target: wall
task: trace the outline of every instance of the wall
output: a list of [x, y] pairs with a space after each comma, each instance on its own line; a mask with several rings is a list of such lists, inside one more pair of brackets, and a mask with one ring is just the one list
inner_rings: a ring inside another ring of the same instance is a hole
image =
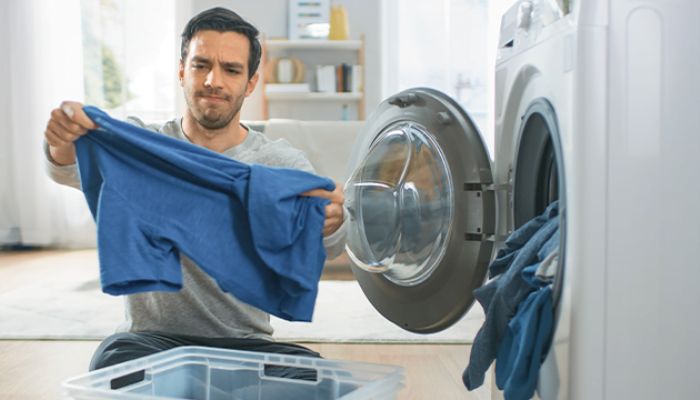
[[[333, 4], [342, 4], [347, 9], [351, 39], [358, 39], [363, 32], [365, 36], [365, 85], [366, 95], [365, 114], [369, 115], [381, 100], [381, 65], [380, 52], [381, 36], [380, 25], [381, 17], [381, 1], [373, 0], [333, 0]], [[268, 37], [287, 37], [288, 0], [263, 0], [253, 1], [233, 0], [225, 1], [203, 0], [191, 0], [190, 7], [190, 16], [205, 9], [217, 6], [229, 7], [251, 22]], [[242, 112], [242, 120], [257, 120], [262, 119], [262, 93], [259, 87], [244, 104]], [[184, 18], [178, 29], [182, 30], [188, 18]]]

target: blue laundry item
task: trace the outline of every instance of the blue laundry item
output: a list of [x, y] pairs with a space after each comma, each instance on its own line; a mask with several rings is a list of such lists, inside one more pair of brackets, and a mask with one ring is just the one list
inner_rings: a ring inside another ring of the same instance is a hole
[[535, 267], [547, 256], [541, 257], [540, 251], [546, 245], [551, 244], [550, 239], [559, 231], [559, 202], [554, 202], [547, 207], [544, 213], [531, 220], [510, 235], [505, 244], [504, 248], [499, 251], [496, 258], [489, 267], [489, 278], [497, 277], [473, 292], [485, 311], [485, 321], [476, 336], [471, 350], [469, 364], [463, 374], [463, 382], [468, 389], [472, 390], [482, 385], [486, 371], [497, 355], [501, 341], [507, 329], [508, 323], [516, 313], [518, 306], [538, 285], [523, 278], [523, 270], [529, 267]]
[[331, 180], [296, 170], [243, 164], [206, 149], [113, 119], [98, 108], [87, 106], [83, 110], [99, 127], [75, 142], [82, 189], [96, 223], [102, 291], [116, 295], [152, 291], [175, 291], [183, 287], [179, 252], [188, 256], [216, 281], [221, 289], [262, 310], [288, 320], [311, 321], [321, 271], [326, 257], [321, 237], [328, 200], [298, 195], [303, 192], [318, 188], [333, 190], [335, 185]]
[[499, 349], [496, 361], [496, 383], [499, 389], [504, 391], [505, 400], [521, 400], [531, 399], [536, 389], [540, 366], [551, 343], [553, 324], [553, 318], [552, 291], [551, 286], [545, 286], [529, 294], [519, 307], [518, 311], [508, 324], [508, 328]]
[[522, 279], [536, 289], [528, 295], [518, 307], [517, 312], [510, 321], [499, 348], [496, 360], [496, 384], [498, 388], [504, 391], [505, 400], [531, 399], [537, 386], [538, 374], [545, 355], [550, 345], [553, 331], [553, 318], [552, 291], [550, 281], [541, 279], [535, 275], [542, 262], [558, 249], [560, 238], [560, 232], [558, 228], [542, 246], [537, 253], [538, 263], [528, 266], [521, 271]]
[[537, 263], [526, 267], [522, 270], [522, 278], [534, 288], [539, 288], [545, 285], [552, 283], [551, 280], [543, 280], [536, 276], [537, 271], [543, 262], [553, 253], [558, 249], [560, 242], [560, 232], [558, 226], [557, 228], [546, 242], [545, 242], [537, 253]]

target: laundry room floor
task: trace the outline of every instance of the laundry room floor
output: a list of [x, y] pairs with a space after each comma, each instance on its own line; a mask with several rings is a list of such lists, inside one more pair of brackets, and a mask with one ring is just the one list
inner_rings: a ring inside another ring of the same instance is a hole
[[[461, 374], [467, 364], [470, 348], [468, 344], [422, 343], [366, 343], [304, 342], [303, 345], [321, 353], [324, 358], [332, 360], [345, 360], [400, 365], [406, 369], [406, 386], [399, 392], [398, 399], [490, 399], [490, 373], [483, 387], [468, 393], [461, 382]], [[93, 340], [0, 340], [0, 398], [13, 400], [56, 399], [62, 398], [61, 381], [85, 373], [92, 354], [100, 342]], [[39, 258], [42, 252], [0, 252], [0, 274], [4, 277], [0, 282], [0, 293], [32, 279], [51, 279], [44, 274], [37, 276], [12, 267], [18, 259]], [[342, 258], [327, 266], [323, 279], [340, 280], [354, 278]]]

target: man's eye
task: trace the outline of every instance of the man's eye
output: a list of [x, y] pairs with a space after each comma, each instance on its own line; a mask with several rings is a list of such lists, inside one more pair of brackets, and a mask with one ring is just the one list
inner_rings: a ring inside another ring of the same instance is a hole
[[200, 64], [192, 64], [192, 67], [195, 69], [200, 69], [204, 68], [204, 65]]
[[228, 69], [228, 72], [232, 74], [236, 74], [240, 73], [240, 70], [234, 69]]

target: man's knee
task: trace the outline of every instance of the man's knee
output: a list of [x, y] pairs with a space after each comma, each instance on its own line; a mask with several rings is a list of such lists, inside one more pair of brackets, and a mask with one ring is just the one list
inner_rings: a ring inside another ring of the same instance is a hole
[[104, 339], [94, 353], [89, 367], [90, 371], [103, 368], [149, 355], [171, 348], [176, 347], [176, 343], [161, 335], [144, 333], [136, 333], [124, 332], [114, 334]]

